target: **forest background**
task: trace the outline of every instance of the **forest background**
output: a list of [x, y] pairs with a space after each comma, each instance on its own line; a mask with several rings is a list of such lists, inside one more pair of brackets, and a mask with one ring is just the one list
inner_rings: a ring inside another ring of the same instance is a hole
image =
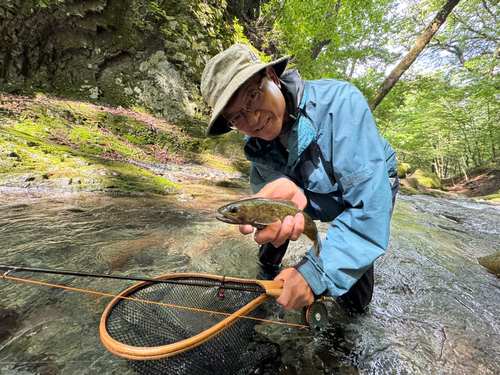
[[[68, 166], [68, 159], [85, 158], [87, 166], [96, 164], [95, 157], [118, 161], [151, 171], [154, 162], [190, 160], [203, 164], [209, 161], [230, 166], [243, 172], [248, 171], [242, 160], [242, 136], [234, 133], [214, 139], [204, 138], [204, 128], [209, 119], [210, 110], [200, 97], [199, 84], [203, 67], [210, 58], [235, 42], [249, 43], [266, 62], [285, 55], [292, 56], [289, 67], [297, 69], [305, 80], [329, 78], [348, 80], [361, 90], [371, 105], [380, 132], [397, 151], [403, 177], [417, 169], [435, 174], [440, 180], [434, 187], [442, 187], [441, 182], [452, 177], [466, 181], [479, 173], [496, 182], [480, 193], [498, 198], [500, 147], [500, 0], [407, 0], [314, 0], [226, 1], [126, 0], [0, 0], [0, 113], [3, 185], [61, 179], [70, 184], [77, 175], [75, 164]], [[444, 10], [448, 12], [411, 64], [407, 61], [409, 54]], [[378, 101], [385, 82], [406, 61], [407, 65]], [[112, 172], [130, 179], [130, 170]], [[40, 167], [39, 151], [48, 162]], [[57, 157], [58, 169], [48, 166], [54, 164], [53, 156]]]

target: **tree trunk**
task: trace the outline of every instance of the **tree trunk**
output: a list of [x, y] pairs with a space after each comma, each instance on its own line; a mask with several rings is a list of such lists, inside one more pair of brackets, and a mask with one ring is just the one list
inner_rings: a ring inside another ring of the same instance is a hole
[[350, 82], [354, 73], [355, 68], [356, 66], [357, 60], [355, 59], [352, 64], [350, 71], [346, 80], [349, 82]]
[[417, 41], [413, 47], [393, 71], [392, 71], [379, 88], [371, 100], [371, 110], [374, 111], [378, 105], [389, 92], [399, 79], [416, 59], [430, 41], [440, 27], [446, 20], [449, 15], [460, 0], [448, 0], [441, 10], [438, 13], [431, 23]]

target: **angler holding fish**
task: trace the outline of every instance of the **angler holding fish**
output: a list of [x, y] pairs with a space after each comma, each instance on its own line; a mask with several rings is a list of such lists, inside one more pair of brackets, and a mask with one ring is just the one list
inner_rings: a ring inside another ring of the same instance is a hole
[[253, 198], [231, 203], [220, 208], [218, 211], [222, 216], [216, 217], [221, 221], [232, 224], [247, 224], [259, 229], [264, 229], [267, 225], [271, 225], [279, 220], [283, 221], [287, 216], [294, 216], [299, 213], [302, 213], [304, 220], [304, 229], [302, 233], [314, 242], [315, 256], [317, 258], [321, 250], [321, 240], [316, 226], [313, 220], [296, 206], [292, 201], [282, 201], [264, 198]]
[[[249, 46], [235, 44], [209, 61], [202, 75], [201, 86], [202, 94], [213, 110], [212, 117], [207, 129], [207, 136], [217, 136], [233, 130], [243, 133], [246, 137], [245, 155], [252, 163], [250, 180], [255, 199], [239, 201], [222, 207], [220, 220], [240, 225], [240, 232], [244, 234], [254, 233], [255, 241], [260, 244], [259, 259], [263, 267], [278, 270], [290, 240], [296, 241], [304, 232], [315, 244], [299, 263], [281, 272], [275, 279], [284, 281], [283, 290], [276, 302], [289, 310], [311, 305], [317, 295], [333, 296], [348, 313], [364, 313], [372, 298], [374, 282], [374, 261], [386, 251], [390, 232], [390, 220], [398, 187], [396, 159], [394, 149], [380, 135], [365, 99], [351, 83], [330, 79], [303, 82], [296, 70], [285, 70], [290, 57], [284, 57], [268, 64], [262, 63]], [[320, 241], [313, 219], [332, 223], [325, 238]]]

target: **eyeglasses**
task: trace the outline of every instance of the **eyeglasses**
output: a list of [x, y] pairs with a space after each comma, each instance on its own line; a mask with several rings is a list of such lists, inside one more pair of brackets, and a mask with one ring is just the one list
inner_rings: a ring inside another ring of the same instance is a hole
[[253, 112], [257, 110], [261, 105], [264, 99], [264, 95], [262, 91], [263, 82], [266, 75], [264, 73], [261, 78], [260, 84], [258, 89], [254, 90], [246, 99], [244, 103], [243, 108], [228, 119], [228, 125], [231, 129], [235, 130], [239, 130], [246, 124], [247, 120], [245, 115], [243, 111], [249, 112]]

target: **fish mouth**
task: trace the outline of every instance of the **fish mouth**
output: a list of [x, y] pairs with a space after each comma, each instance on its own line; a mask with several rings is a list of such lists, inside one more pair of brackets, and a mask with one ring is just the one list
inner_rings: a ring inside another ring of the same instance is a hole
[[234, 224], [240, 224], [234, 221], [234, 220], [230, 218], [225, 216], [219, 215], [220, 216], [216, 216], [216, 219], [225, 223]]

